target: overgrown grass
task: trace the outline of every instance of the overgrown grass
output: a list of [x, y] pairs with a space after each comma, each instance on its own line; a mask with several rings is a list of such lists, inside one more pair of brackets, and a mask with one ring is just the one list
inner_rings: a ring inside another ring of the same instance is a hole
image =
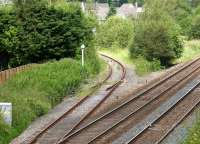
[[195, 126], [191, 129], [190, 130], [189, 134], [186, 139], [182, 144], [200, 144], [200, 121], [198, 121]]
[[185, 44], [183, 54], [181, 58], [176, 61], [176, 62], [181, 63], [179, 62], [184, 62], [195, 58], [196, 57], [200, 56], [200, 40], [193, 40], [189, 41], [185, 41]]
[[100, 50], [100, 52], [107, 54], [127, 64], [134, 68], [137, 74], [141, 76], [144, 75], [148, 74], [152, 72], [157, 71], [161, 69], [160, 62], [156, 60], [151, 62], [149, 61], [148, 61], [142, 57], [138, 57], [136, 60], [136, 58], [134, 59], [130, 58], [129, 50], [127, 49], [113, 48], [107, 49], [103, 48], [105, 49]]
[[0, 86], [0, 102], [11, 102], [13, 106], [13, 119], [12, 128], [4, 124], [0, 118], [0, 144], [7, 144], [10, 140], [18, 135], [36, 118], [46, 113], [53, 107], [60, 102], [61, 102], [64, 97], [69, 94], [74, 93], [79, 87], [81, 82], [93, 74], [98, 72], [99, 68], [98, 62], [96, 61], [87, 62], [84, 69], [81, 67], [80, 63], [75, 60], [69, 59], [65, 59], [58, 61], [54, 61], [39, 65], [35, 65], [33, 69], [20, 73], [13, 77], [4, 84]]

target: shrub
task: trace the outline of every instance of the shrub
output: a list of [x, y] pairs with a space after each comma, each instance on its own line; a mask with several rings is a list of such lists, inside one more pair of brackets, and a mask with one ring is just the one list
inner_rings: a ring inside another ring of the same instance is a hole
[[132, 21], [128, 19], [124, 19], [120, 17], [114, 16], [112, 17], [110, 17], [106, 22], [101, 25], [100, 26], [97, 32], [97, 43], [99, 47], [108, 48], [114, 46], [112, 45], [117, 46], [121, 48], [125, 48], [128, 47], [130, 40], [133, 36], [134, 27]]
[[136, 57], [140, 55], [144, 56], [147, 60], [152, 60], [156, 59], [160, 60], [161, 64], [161, 65], [166, 66], [170, 65], [172, 61], [173, 60], [180, 57], [183, 50], [183, 47], [182, 42], [179, 37], [179, 32], [178, 30], [179, 28], [170, 16], [166, 13], [164, 9], [164, 5], [158, 0], [154, 0], [154, 2], [150, 3], [145, 7], [145, 11], [141, 16], [136, 23], [135, 34], [135, 36], [132, 43], [130, 47], [130, 52], [133, 57]]
[[45, 2], [36, 0], [31, 1], [27, 1], [26, 3], [17, 4], [13, 10], [7, 14], [0, 14], [0, 23], [4, 26], [1, 30], [2, 32], [0, 35], [0, 45], [9, 55], [9, 64], [12, 66], [17, 66], [23, 64], [39, 62], [44, 61], [51, 59], [59, 59], [65, 57], [76, 57], [77, 51], [83, 41], [87, 46], [92, 39], [92, 28], [94, 27], [94, 23], [91, 22], [89, 16], [85, 16], [82, 12], [79, 6], [75, 4], [67, 4], [63, 5], [63, 8], [54, 6], [49, 7]]
[[189, 3], [189, 1], [183, 0], [163, 0], [165, 1], [161, 1], [165, 4], [165, 8], [166, 10], [172, 17], [177, 23], [178, 24], [179, 24], [181, 28], [181, 32], [183, 35], [187, 35], [189, 31], [189, 29], [191, 25], [192, 13], [192, 9]]
[[200, 14], [196, 14], [198, 15], [194, 16], [194, 19], [193, 17], [191, 28], [189, 34], [189, 38], [192, 39], [200, 39]]

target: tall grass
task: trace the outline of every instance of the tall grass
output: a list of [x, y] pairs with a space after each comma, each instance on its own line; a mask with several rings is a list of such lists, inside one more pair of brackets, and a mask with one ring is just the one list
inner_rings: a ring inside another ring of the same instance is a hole
[[184, 140], [182, 144], [199, 144], [200, 142], [200, 138], [199, 140], [200, 134], [200, 122], [199, 120], [191, 130], [190, 128], [189, 134], [186, 139], [187, 140]]
[[61, 101], [65, 96], [74, 92], [80, 85], [82, 81], [93, 73], [96, 73], [98, 70], [98, 62], [92, 61], [85, 66], [85, 68], [81, 67], [80, 63], [75, 60], [69, 59], [62, 59], [64, 60], [49, 62], [45, 64], [37, 65], [31, 70], [26, 71], [18, 74], [9, 80], [4, 84], [0, 86], [0, 102], [11, 102], [13, 105], [13, 120], [12, 127], [5, 125], [0, 119], [0, 144], [4, 144], [9, 143], [10, 140], [18, 135], [36, 118], [46, 113], [53, 107]]
[[178, 62], [184, 62], [188, 60], [190, 60], [196, 57], [200, 56], [200, 40], [192, 40], [190, 41], [185, 41], [185, 44], [183, 54], [181, 58], [176, 61]]

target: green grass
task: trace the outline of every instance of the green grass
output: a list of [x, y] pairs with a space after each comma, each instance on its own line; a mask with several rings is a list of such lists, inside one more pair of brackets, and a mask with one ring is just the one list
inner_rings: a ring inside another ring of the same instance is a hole
[[200, 121], [198, 122], [197, 122], [195, 126], [191, 129], [190, 128], [189, 134], [182, 144], [200, 144]]
[[200, 56], [200, 40], [193, 40], [189, 41], [185, 41], [185, 44], [183, 54], [181, 58], [176, 61], [176, 62], [181, 63], [179, 62], [184, 62], [195, 58], [196, 57]]
[[123, 62], [123, 63], [127, 64], [133, 68], [134, 68], [137, 74], [141, 76], [148, 74], [152, 72], [157, 71], [161, 69], [160, 62], [158, 61], [154, 61], [150, 62], [145, 59], [142, 57], [140, 57], [136, 59], [136, 58], [134, 59], [130, 58], [129, 50], [127, 49], [111, 48], [109, 49], [103, 49], [99, 51], [103, 53], [104, 53]]
[[0, 144], [7, 144], [13, 138], [20, 134], [33, 120], [42, 115], [46, 113], [53, 107], [60, 102], [61, 102], [64, 97], [73, 93], [76, 92], [80, 85], [84, 80], [92, 75], [97, 73], [99, 69], [99, 65], [98, 61], [93, 61], [87, 62], [84, 69], [81, 67], [80, 63], [75, 60], [69, 59], [62, 59], [64, 60], [50, 62], [43, 64], [39, 65], [35, 65], [33, 69], [18, 74], [13, 77], [4, 84], [0, 86], [0, 102], [11, 102], [13, 106], [13, 119], [12, 128], [4, 124], [0, 118]]

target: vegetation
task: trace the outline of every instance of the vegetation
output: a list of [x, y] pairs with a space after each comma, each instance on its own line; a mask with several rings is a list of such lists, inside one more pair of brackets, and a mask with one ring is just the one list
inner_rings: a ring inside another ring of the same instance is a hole
[[183, 53], [181, 58], [180, 58], [175, 62], [181, 63], [179, 62], [184, 62], [195, 58], [200, 56], [200, 41], [198, 40], [189, 40], [191, 41], [186, 41], [184, 42], [185, 44]]
[[179, 28], [178, 26], [169, 15], [165, 12], [163, 3], [159, 0], [155, 0], [148, 3], [149, 4], [145, 7], [145, 11], [141, 16], [136, 23], [135, 32], [135, 36], [132, 43], [130, 47], [131, 55], [134, 57], [143, 56], [148, 60], [152, 61], [155, 60], [159, 60], [162, 66], [169, 66], [172, 62], [175, 59], [180, 57], [183, 50], [182, 42], [179, 37]]
[[79, 6], [75, 4], [66, 4], [63, 6], [58, 8], [54, 6], [49, 7], [45, 2], [36, 0], [31, 1], [23, 2], [19, 3], [11, 10], [7, 12], [3, 10], [0, 11], [0, 46], [2, 50], [0, 52], [7, 56], [9, 66], [16, 66], [24, 64], [31, 63], [46, 61], [50, 59], [59, 59], [65, 57], [77, 57], [77, 54], [79, 54], [80, 44], [85, 43], [87, 47], [91, 42], [93, 36], [92, 29], [95, 25], [95, 23], [92, 18], [83, 14]]
[[189, 38], [192, 39], [200, 39], [200, 5], [199, 7], [195, 13], [192, 20], [191, 24], [191, 28], [189, 34]]
[[132, 21], [128, 19], [124, 19], [120, 17], [114, 16], [112, 16], [104, 23], [100, 25], [97, 31], [97, 35], [96, 39], [98, 47], [103, 48], [108, 48], [113, 47], [124, 48], [128, 47], [130, 41], [133, 36], [134, 30], [134, 26]]
[[157, 71], [161, 69], [162, 68], [159, 61], [158, 60], [150, 61], [149, 61], [142, 57], [134, 58], [134, 59], [130, 57], [130, 51], [128, 49], [114, 48], [109, 48], [111, 49], [105, 48], [107, 49], [101, 49], [100, 52], [104, 53], [110, 56], [119, 60], [133, 68], [135, 71], [139, 76], [143, 76], [149, 74], [149, 73]]
[[199, 144], [200, 142], [199, 135], [200, 137], [200, 121], [198, 121], [195, 126], [191, 129], [189, 134], [187, 138], [183, 143], [184, 144]]
[[[6, 144], [10, 142], [10, 140], [18, 135], [36, 118], [46, 113], [57, 104], [67, 95], [74, 93], [79, 87], [82, 82], [91, 75], [96, 74], [100, 71], [100, 64], [94, 46], [94, 42], [92, 30], [95, 27], [96, 23], [95, 19], [89, 15], [84, 15], [78, 5], [72, 3], [60, 5], [56, 3], [50, 7], [44, 0], [29, 0], [25, 1], [17, 0], [15, 6], [0, 8], [0, 65], [5, 67], [8, 66], [14, 67], [20, 65], [30, 63], [39, 63], [48, 62], [43, 64], [35, 65], [33, 69], [16, 75], [4, 84], [0, 86], [0, 102], [11, 102], [13, 105], [13, 120], [12, 127], [6, 125], [0, 115], [0, 144]], [[86, 46], [85, 54], [86, 56], [84, 69], [82, 68], [79, 62], [80, 56], [80, 46], [83, 42]], [[65, 57], [69, 57], [66, 59], [61, 59]]]
[[46, 113], [53, 107], [57, 104], [62, 101], [65, 96], [73, 93], [77, 90], [83, 80], [92, 74], [98, 73], [96, 71], [98, 63], [93, 63], [87, 60], [86, 66], [83, 70], [80, 63], [72, 59], [64, 59], [62, 60], [49, 62], [45, 64], [35, 65], [33, 69], [20, 73], [15, 76], [9, 80], [3, 85], [0, 86], [0, 102], [11, 102], [13, 105], [13, 120], [12, 127], [7, 126], [0, 121], [0, 133], [1, 131], [0, 140], [1, 142], [7, 144], [13, 138], [19, 134], [36, 118]]

